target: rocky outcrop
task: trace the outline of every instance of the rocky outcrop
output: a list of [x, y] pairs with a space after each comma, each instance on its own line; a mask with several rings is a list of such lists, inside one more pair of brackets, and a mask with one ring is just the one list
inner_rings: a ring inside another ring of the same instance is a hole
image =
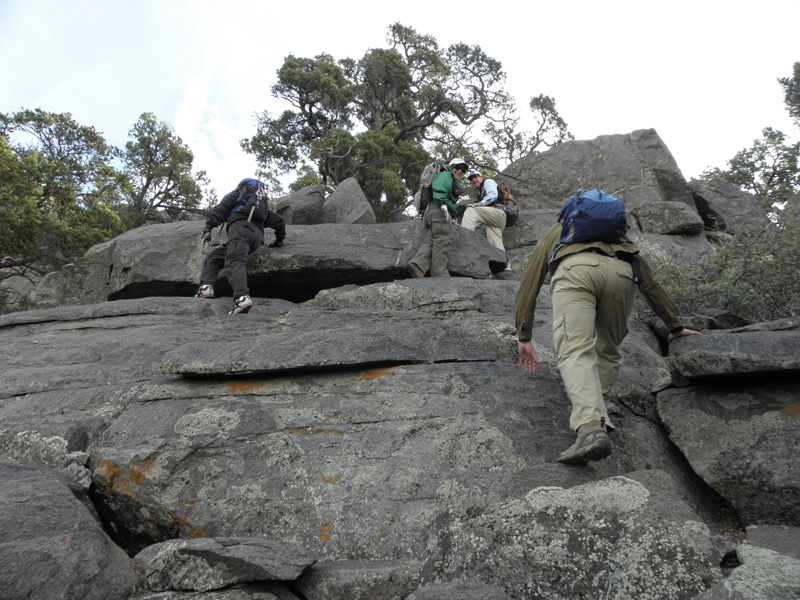
[[629, 207], [648, 203], [669, 201], [682, 202], [694, 207], [692, 194], [673, 157], [656, 132], [650, 128], [623, 135], [601, 136], [593, 140], [571, 142], [559, 145], [544, 153], [529, 155], [512, 163], [501, 174], [516, 193], [524, 197], [540, 195], [561, 203], [578, 189], [600, 188], [619, 198]]
[[329, 223], [344, 223], [375, 224], [376, 220], [374, 212], [366, 197], [355, 179], [350, 177], [338, 185], [333, 193], [324, 200], [322, 222]]
[[[6, 510], [0, 530], [0, 589], [29, 594], [56, 584], [61, 597], [323, 600], [336, 597], [382, 600], [608, 597], [646, 599], [787, 597], [797, 593], [798, 481], [793, 451], [799, 443], [796, 321], [740, 326], [730, 315], [689, 316], [689, 323], [704, 333], [667, 344], [664, 331], [645, 314], [633, 322], [621, 349], [625, 362], [607, 403], [615, 425], [612, 457], [584, 468], [556, 464], [555, 457], [574, 440], [568, 426], [569, 405], [555, 362], [548, 291], [541, 293], [532, 337], [541, 363], [533, 376], [519, 368], [513, 316], [517, 281], [491, 277], [507, 258], [475, 232], [459, 231], [453, 278], [410, 279], [404, 269], [417, 232], [412, 223], [290, 225], [285, 248], [259, 250], [248, 263], [255, 305], [248, 315], [228, 315], [231, 298], [192, 299], [202, 256], [196, 246], [202, 223], [172, 223], [141, 228], [102, 245], [37, 287], [39, 309], [0, 316], [0, 346], [4, 351], [4, 377], [0, 392], [0, 485]], [[650, 132], [574, 144], [576, 154], [603, 149], [620, 166], [638, 164], [639, 185], [630, 205], [636, 241], [648, 252], [689, 261], [714, 249], [697, 227], [699, 215], [680, 197], [681, 179]], [[519, 270], [564, 199], [544, 186], [533, 195], [520, 194], [540, 176], [579, 163], [562, 148], [538, 156], [536, 169], [514, 189], [522, 210], [520, 224], [504, 232], [512, 268]], [[37, 497], [59, 505], [57, 521], [44, 519]], [[38, 496], [21, 488], [35, 477]]]
[[270, 202], [270, 208], [283, 217], [287, 224], [298, 225], [311, 225], [323, 223], [323, 214], [326, 189], [324, 185], [313, 185], [301, 189], [286, 196]]
[[733, 185], [720, 179], [711, 180], [692, 180], [689, 184], [695, 199], [698, 212], [704, 223], [710, 230], [723, 231], [734, 234], [740, 230], [755, 226], [761, 228], [768, 227], [770, 223], [763, 211], [753, 197], [743, 192]]
[[54, 471], [38, 466], [20, 466], [17, 461], [0, 460], [0, 598], [85, 598], [91, 600], [122, 600], [132, 596], [135, 586], [135, 576], [124, 552], [104, 533], [100, 524], [70, 490], [69, 486]]
[[137, 555], [136, 559], [144, 564], [147, 583], [150, 589], [155, 591], [180, 590], [208, 591], [225, 588], [241, 582], [262, 581], [291, 581], [298, 578], [304, 570], [316, 562], [304, 549], [295, 545], [258, 538], [203, 538], [184, 540], [170, 540], [149, 546]]

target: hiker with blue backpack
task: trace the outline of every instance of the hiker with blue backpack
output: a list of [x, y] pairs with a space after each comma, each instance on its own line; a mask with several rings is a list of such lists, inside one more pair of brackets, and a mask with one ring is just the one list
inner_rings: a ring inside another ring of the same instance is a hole
[[559, 213], [557, 222], [538, 241], [525, 270], [516, 298], [516, 323], [521, 366], [530, 374], [534, 372], [539, 361], [532, 344], [532, 329], [537, 297], [546, 276], [551, 274], [550, 291], [553, 307], [553, 340], [558, 359], [558, 366], [566, 392], [572, 404], [570, 426], [576, 433], [575, 443], [560, 455], [556, 462], [581, 465], [610, 456], [612, 448], [606, 432], [613, 428], [605, 403], [621, 365], [619, 347], [628, 331], [627, 324], [638, 288], [656, 314], [669, 329], [668, 341], [683, 336], [700, 334], [683, 326], [676, 306], [656, 278], [652, 269], [634, 244], [625, 237], [628, 229], [625, 207], [620, 200], [600, 190], [582, 190], [568, 200]]
[[412, 277], [422, 278], [429, 269], [432, 277], [450, 277], [448, 269], [450, 253], [454, 242], [453, 238], [457, 225], [456, 221], [457, 213], [456, 204], [462, 191], [457, 182], [468, 171], [468, 166], [464, 158], [453, 158], [447, 166], [433, 163], [439, 170], [428, 183], [424, 183], [420, 191], [421, 200], [419, 205], [423, 215], [424, 237], [421, 245], [407, 266], [408, 270]]
[[201, 284], [194, 296], [201, 298], [214, 298], [214, 285], [220, 271], [224, 266], [226, 276], [233, 290], [234, 305], [229, 314], [247, 313], [253, 307], [247, 282], [246, 267], [247, 257], [261, 247], [264, 243], [264, 228], [269, 227], [275, 231], [275, 240], [268, 246], [277, 248], [283, 245], [286, 234], [284, 218], [268, 209], [266, 187], [264, 183], [256, 179], [246, 178], [240, 182], [236, 189], [225, 195], [220, 203], [216, 205], [206, 222], [201, 241], [201, 247], [211, 246], [212, 231], [216, 226], [224, 223], [227, 230], [227, 243], [218, 246], [209, 252], [204, 261], [201, 277]]

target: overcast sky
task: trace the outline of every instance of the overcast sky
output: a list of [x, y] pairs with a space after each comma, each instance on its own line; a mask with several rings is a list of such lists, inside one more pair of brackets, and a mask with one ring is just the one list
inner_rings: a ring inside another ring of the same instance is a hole
[[0, 0], [0, 113], [29, 108], [71, 113], [77, 122], [97, 128], [112, 145], [123, 146], [134, 123], [144, 111], [172, 124], [195, 154], [195, 168], [205, 170], [221, 195], [255, 170], [255, 161], [241, 150], [238, 141], [255, 133], [254, 114], [268, 108], [274, 115], [285, 108], [269, 95], [285, 55], [314, 56], [325, 51], [337, 58], [361, 58], [369, 48], [386, 47], [387, 27], [396, 21], [437, 38], [442, 48], [456, 42], [477, 45], [504, 65], [508, 88], [523, 114], [529, 114], [528, 101], [538, 94], [550, 95], [577, 140], [653, 127], [668, 146], [687, 180], [698, 176], [708, 166], [722, 167], [738, 150], [750, 146], [767, 125], [799, 138], [784, 107], [779, 77], [791, 77], [793, 64], [800, 60], [800, 0], [745, 2], [706, 0], [659, 2], [607, 0], [440, 2], [405, 0], [401, 2], [193, 0]]

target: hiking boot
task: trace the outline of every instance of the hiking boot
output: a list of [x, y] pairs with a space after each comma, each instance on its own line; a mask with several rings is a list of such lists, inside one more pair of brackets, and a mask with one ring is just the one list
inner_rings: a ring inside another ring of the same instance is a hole
[[244, 295], [235, 300], [233, 310], [227, 314], [247, 313], [253, 305], [251, 298], [247, 295]]
[[207, 285], [202, 285], [196, 290], [195, 297], [201, 298], [214, 299], [214, 291], [212, 285], [205, 284]]
[[412, 263], [408, 263], [407, 269], [413, 278], [424, 278], [424, 272], [416, 264]]
[[609, 456], [613, 450], [607, 435], [605, 427], [605, 417], [600, 420], [595, 420], [580, 426], [577, 431], [577, 436], [574, 444], [560, 455], [556, 462], [575, 465], [584, 465], [591, 460], [600, 460]]

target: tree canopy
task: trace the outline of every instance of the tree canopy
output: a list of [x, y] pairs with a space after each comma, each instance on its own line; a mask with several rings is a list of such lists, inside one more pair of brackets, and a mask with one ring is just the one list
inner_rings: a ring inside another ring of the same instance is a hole
[[[753, 145], [740, 151], [727, 162], [727, 169], [709, 169], [703, 174], [704, 178], [718, 177], [727, 180], [759, 199], [767, 210], [772, 210], [774, 206], [790, 201], [800, 192], [800, 142], [791, 143], [787, 134], [767, 126], [762, 132], [762, 138], [754, 140]], [[800, 62], [793, 64], [793, 77], [778, 78], [778, 83], [783, 87], [785, 107], [793, 118], [794, 123], [800, 130]]]
[[[719, 250], [705, 258], [690, 272], [666, 262], [657, 261], [661, 279], [683, 311], [707, 310], [711, 306], [716, 306], [752, 321], [762, 321], [797, 316], [800, 312], [800, 281], [796, 276], [800, 253], [800, 142], [792, 144], [783, 132], [767, 127], [750, 148], [743, 149], [727, 162], [728, 169], [710, 169], [703, 174], [705, 178], [723, 178], [749, 193], [759, 200], [770, 219], [766, 226], [741, 229], [733, 236], [719, 236]], [[784, 87], [786, 107], [794, 119], [794, 124], [800, 127], [800, 95], [800, 63], [794, 63], [793, 77], [777, 80]]]
[[[387, 48], [371, 49], [359, 60], [348, 58], [337, 60], [325, 53], [312, 58], [285, 57], [272, 93], [291, 107], [275, 118], [266, 111], [258, 115], [255, 135], [242, 141], [243, 148], [254, 155], [262, 169], [302, 173], [302, 181], [335, 185], [350, 177], [356, 178], [380, 221], [389, 220], [391, 213], [405, 208], [417, 187], [422, 170], [433, 156], [440, 158], [458, 154], [485, 168], [497, 168], [496, 147], [486, 145], [502, 139], [500, 160], [512, 160], [545, 142], [556, 143], [569, 138], [564, 121], [558, 116], [553, 99], [542, 96], [531, 101], [531, 109], [542, 114], [542, 127], [534, 134], [519, 134], [513, 100], [504, 89], [505, 75], [500, 62], [488, 56], [480, 47], [458, 43], [441, 49], [434, 37], [397, 23], [388, 28]], [[313, 164], [318, 178], [308, 171]]]
[[130, 183], [127, 199], [134, 226], [142, 225], [159, 210], [165, 210], [173, 216], [183, 211], [195, 211], [201, 204], [204, 196], [203, 187], [210, 186], [205, 170], [192, 174], [193, 154], [168, 123], [158, 121], [153, 113], [143, 113], [128, 134], [131, 139], [126, 143], [123, 155], [124, 170]]
[[152, 218], [157, 210], [166, 210], [175, 218], [180, 212], [198, 210], [204, 197], [212, 199], [213, 191], [203, 190], [208, 181], [203, 171], [192, 175], [193, 154], [167, 124], [158, 122], [154, 115], [145, 112], [130, 131], [130, 139], [124, 151], [111, 146], [94, 127], [78, 124], [70, 113], [51, 113], [37, 108], [24, 109], [10, 115], [0, 114], [0, 263], [0, 280], [16, 275], [42, 274], [59, 267], [85, 252], [92, 245], [115, 236]]

